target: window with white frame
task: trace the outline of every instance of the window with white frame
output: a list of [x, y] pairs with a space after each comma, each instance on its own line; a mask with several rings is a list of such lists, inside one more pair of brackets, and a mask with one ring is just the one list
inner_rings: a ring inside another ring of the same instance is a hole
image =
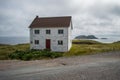
[[58, 40], [58, 45], [63, 45], [63, 41], [62, 40]]
[[34, 30], [35, 35], [36, 34], [39, 34], [41, 32], [38, 30]]
[[58, 32], [58, 34], [64, 34], [64, 30], [63, 29], [59, 29]]
[[50, 30], [46, 30], [46, 34], [51, 34], [51, 31]]
[[39, 44], [39, 40], [34, 40], [34, 44], [37, 44], [35, 45]]

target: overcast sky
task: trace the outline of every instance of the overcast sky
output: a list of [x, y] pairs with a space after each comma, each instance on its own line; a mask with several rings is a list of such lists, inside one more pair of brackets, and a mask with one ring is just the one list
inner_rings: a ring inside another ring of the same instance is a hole
[[120, 0], [0, 0], [0, 36], [29, 36], [29, 31], [28, 27], [31, 23], [32, 21], [35, 17], [37, 15], [40, 17], [44, 17], [61, 16], [72, 16], [74, 31], [73, 29], [73, 34], [74, 36], [82, 34], [89, 35], [89, 34], [98, 35], [120, 35]]

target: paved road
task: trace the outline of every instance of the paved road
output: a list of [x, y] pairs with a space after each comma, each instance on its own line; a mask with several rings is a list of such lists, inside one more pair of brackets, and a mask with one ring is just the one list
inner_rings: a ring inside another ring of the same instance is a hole
[[27, 62], [15, 61], [0, 61], [0, 66], [2, 66], [0, 69], [0, 80], [120, 80], [120, 52], [111, 52], [107, 53], [99, 54], [95, 55], [83, 56], [76, 57], [64, 58], [60, 58], [52, 60], [41, 60], [36, 62], [36, 61]]

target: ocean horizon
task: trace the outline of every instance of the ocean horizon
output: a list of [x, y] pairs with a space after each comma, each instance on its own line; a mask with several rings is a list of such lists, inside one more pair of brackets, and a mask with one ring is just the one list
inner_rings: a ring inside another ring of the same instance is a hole
[[[6, 44], [13, 45], [20, 44], [29, 43], [30, 41], [29, 37], [6, 37], [2, 36], [1, 38], [0, 36], [0, 44]], [[120, 41], [120, 36], [118, 35], [108, 35], [110, 36], [106, 35], [94, 35], [99, 38], [97, 39], [91, 39], [97, 41], [104, 43], [112, 43], [118, 41]], [[102, 38], [107, 38], [105, 39], [100, 39]]]
[[20, 44], [29, 43], [30, 41], [29, 42], [29, 37], [15, 37], [17, 36], [13, 37], [14, 36], [10, 37], [8, 37], [4, 36], [6, 37], [3, 36], [1, 37], [0, 38], [0, 44], [6, 44], [13, 45]]
[[[92, 40], [98, 41], [104, 43], [111, 43], [115, 42], [120, 41], [120, 35], [94, 35], [99, 39], [94, 39]], [[102, 39], [102, 38], [106, 38], [107, 39]]]

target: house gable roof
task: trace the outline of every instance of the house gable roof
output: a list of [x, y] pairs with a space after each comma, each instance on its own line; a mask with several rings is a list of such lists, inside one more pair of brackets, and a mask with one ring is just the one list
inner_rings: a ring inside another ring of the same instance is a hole
[[57, 17], [47, 17], [39, 18], [37, 15], [36, 17], [33, 21], [29, 27], [30, 28], [38, 28], [43, 27], [41, 28], [46, 27], [69, 27], [71, 23], [71, 16]]

